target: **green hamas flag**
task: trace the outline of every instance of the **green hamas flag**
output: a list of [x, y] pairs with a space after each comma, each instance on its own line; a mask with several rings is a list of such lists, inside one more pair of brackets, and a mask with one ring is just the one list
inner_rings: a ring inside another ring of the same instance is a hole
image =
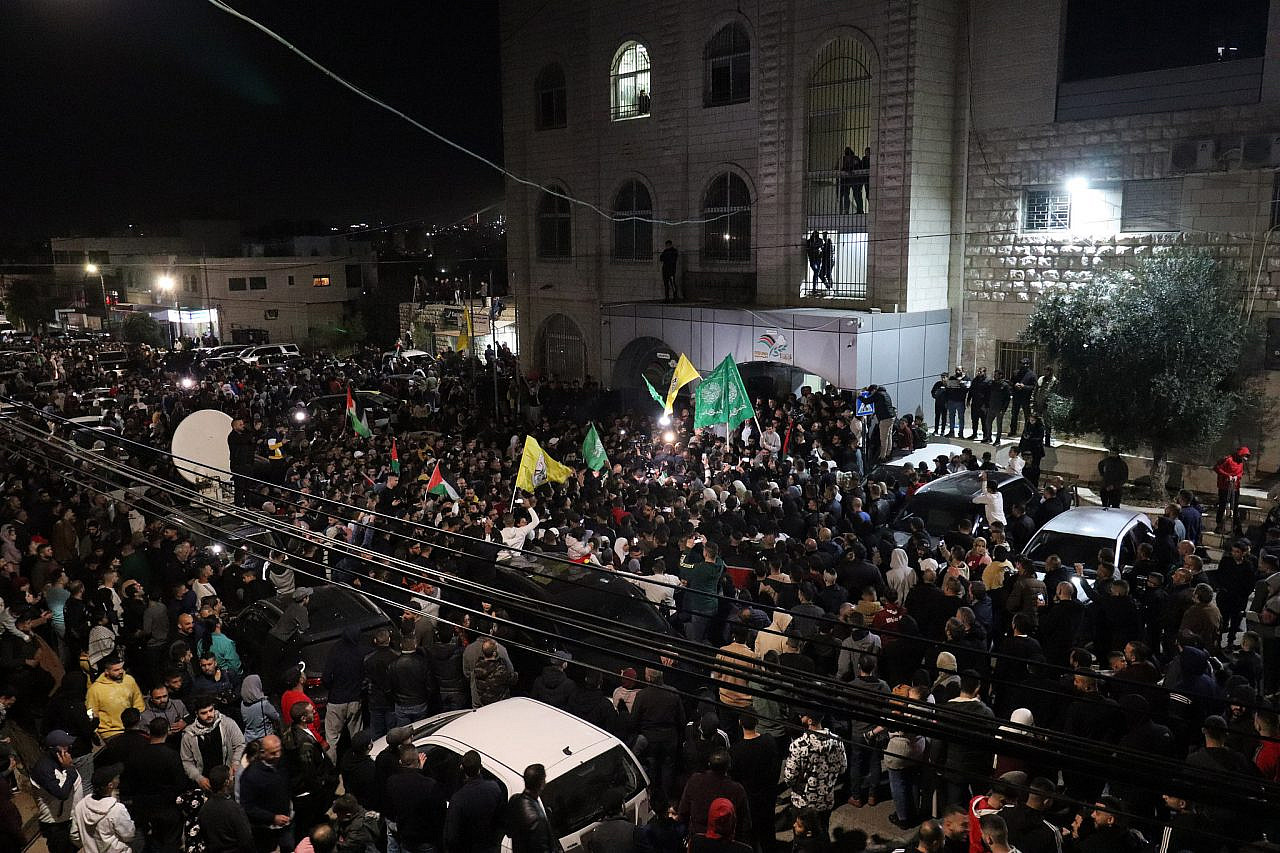
[[755, 413], [734, 359], [730, 354], [711, 373], [704, 377], [694, 393], [695, 411], [694, 428], [727, 424], [731, 428], [750, 418], [755, 417]]
[[605, 449], [593, 423], [584, 439], [582, 450], [584, 459], [588, 467], [593, 470], [598, 471], [608, 466], [608, 461]]
[[663, 398], [646, 377], [642, 376], [649, 393], [656, 403], [665, 407], [665, 402]]

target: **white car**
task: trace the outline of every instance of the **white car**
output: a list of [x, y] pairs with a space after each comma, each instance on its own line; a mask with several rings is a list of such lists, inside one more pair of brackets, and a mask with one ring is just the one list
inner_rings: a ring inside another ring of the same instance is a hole
[[239, 358], [245, 363], [251, 365], [257, 365], [264, 356], [274, 356], [283, 355], [296, 357], [300, 355], [299, 347], [295, 344], [266, 344], [247, 347], [240, 353]]
[[[584, 850], [584, 838], [603, 816], [601, 792], [618, 787], [625, 791], [626, 811], [641, 826], [650, 819], [647, 776], [632, 752], [613, 735], [555, 707], [527, 698], [511, 698], [478, 709], [448, 712], [413, 723], [411, 741], [424, 756], [424, 765], [447, 790], [456, 790], [462, 755], [473, 748], [480, 754], [484, 775], [502, 785], [506, 799], [523, 790], [522, 773], [527, 766], [540, 762], [546, 769], [547, 783], [541, 798], [565, 853]], [[372, 744], [373, 757], [386, 748], [385, 736]], [[504, 839], [503, 850], [510, 851], [509, 842]]]
[[[1077, 562], [1084, 566], [1084, 578], [1091, 580], [1096, 576], [1097, 556], [1100, 549], [1109, 548], [1115, 553], [1117, 571], [1123, 572], [1132, 568], [1137, 561], [1137, 551], [1140, 544], [1154, 542], [1153, 528], [1149, 517], [1144, 513], [1126, 509], [1083, 506], [1070, 509], [1053, 517], [1032, 536], [1022, 552], [1033, 561], [1039, 576], [1043, 578], [1044, 560], [1051, 555], [1058, 556], [1069, 571]], [[1076, 588], [1076, 597], [1082, 601], [1088, 599], [1080, 585], [1080, 578], [1072, 573], [1071, 581]], [[1056, 590], [1047, 590], [1051, 597]]]
[[905, 466], [909, 464], [918, 469], [923, 465], [927, 470], [932, 470], [937, 457], [959, 455], [964, 448], [953, 444], [929, 444], [901, 457], [881, 461], [872, 468], [868, 479], [881, 482], [891, 476], [897, 479], [901, 477]]

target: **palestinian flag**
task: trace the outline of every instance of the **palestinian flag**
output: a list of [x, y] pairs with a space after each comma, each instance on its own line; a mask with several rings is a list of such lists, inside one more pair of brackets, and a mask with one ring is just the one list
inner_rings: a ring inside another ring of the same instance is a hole
[[390, 456], [390, 471], [398, 476], [401, 472], [401, 467], [396, 440], [393, 436], [393, 441]]
[[346, 412], [353, 431], [365, 438], [370, 438], [372, 434], [364, 411], [353, 397], [350, 386], [347, 386]]
[[446, 496], [455, 501], [459, 499], [459, 495], [453, 487], [442, 477], [438, 461], [427, 484], [427, 493]]

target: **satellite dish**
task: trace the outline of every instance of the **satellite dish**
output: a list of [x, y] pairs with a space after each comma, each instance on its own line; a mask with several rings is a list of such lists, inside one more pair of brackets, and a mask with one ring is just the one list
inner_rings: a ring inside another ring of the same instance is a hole
[[192, 484], [199, 485], [211, 480], [229, 482], [230, 456], [227, 436], [231, 432], [233, 419], [224, 412], [214, 409], [198, 410], [187, 417], [179, 424], [174, 433], [171, 446], [175, 466], [183, 478]]

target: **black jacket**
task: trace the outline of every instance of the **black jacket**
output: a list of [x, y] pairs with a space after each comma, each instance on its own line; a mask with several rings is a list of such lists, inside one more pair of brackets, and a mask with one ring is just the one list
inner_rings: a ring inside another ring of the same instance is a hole
[[384, 814], [387, 820], [395, 822], [397, 834], [402, 846], [415, 847], [427, 842], [438, 849], [442, 842], [446, 811], [446, 795], [435, 779], [416, 769], [402, 769], [387, 780], [384, 799]]
[[240, 801], [249, 820], [253, 826], [271, 828], [275, 814], [291, 814], [291, 801], [288, 774], [281, 767], [268, 765], [258, 760], [245, 769], [240, 780]]
[[680, 732], [685, 720], [683, 707], [680, 698], [674, 693], [662, 687], [648, 686], [638, 691], [632, 707], [632, 719], [640, 734], [644, 735], [650, 743], [674, 744], [679, 741]]
[[550, 663], [544, 667], [542, 671], [533, 683], [530, 694], [531, 698], [544, 702], [560, 709], [568, 711], [577, 690], [577, 685], [567, 677], [561, 666], [556, 663]]
[[389, 667], [400, 656], [399, 652], [389, 647], [377, 647], [363, 658], [363, 676], [369, 686], [369, 705], [374, 708], [391, 708], [394, 704], [394, 697], [391, 691], [391, 684], [389, 674]]
[[396, 705], [409, 706], [427, 705], [434, 711], [438, 694], [432, 669], [424, 651], [420, 649], [412, 653], [403, 654], [388, 667], [389, 685]]
[[510, 799], [507, 805], [504, 818], [505, 834], [511, 838], [512, 853], [556, 853], [559, 849], [558, 841], [554, 836], [548, 820], [544, 815], [535, 798], [526, 792], [521, 792]]
[[466, 780], [449, 801], [444, 833], [445, 849], [451, 853], [497, 853], [501, 846], [503, 813], [506, 805], [501, 787], [496, 782], [486, 779]]
[[255, 848], [250, 824], [244, 809], [231, 796], [217, 795], [208, 800], [199, 812], [199, 824], [207, 853], [237, 853]]
[[331, 704], [341, 704], [360, 701], [362, 697], [362, 691], [366, 650], [360, 646], [360, 631], [352, 626], [344, 629], [343, 636], [331, 648], [325, 660], [321, 682], [328, 688], [327, 702]]

